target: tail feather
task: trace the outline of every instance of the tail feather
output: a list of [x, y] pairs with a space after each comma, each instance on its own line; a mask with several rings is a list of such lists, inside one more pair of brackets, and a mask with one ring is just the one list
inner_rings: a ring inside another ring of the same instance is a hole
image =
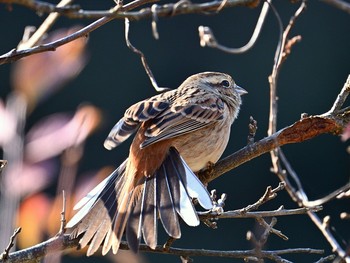
[[180, 238], [181, 234], [180, 227], [178, 219], [176, 212], [175, 206], [167, 178], [168, 177], [166, 168], [165, 168], [164, 164], [156, 171], [157, 189], [157, 207], [159, 211], [160, 219], [168, 235], [174, 238]]
[[[192, 171], [181, 156], [182, 155], [178, 155], [182, 162], [185, 169], [185, 173], [181, 173], [180, 175], [187, 190], [190, 197], [192, 198], [196, 198], [201, 206], [204, 208], [209, 210], [213, 208], [213, 203], [211, 198], [210, 195], [207, 190], [198, 178]], [[176, 151], [174, 148], [172, 150]]]
[[[104, 242], [102, 250], [102, 255], [106, 255], [112, 247], [112, 246], [117, 240], [116, 236], [112, 227], [110, 227], [105, 239]], [[119, 249], [112, 249], [113, 253], [116, 254], [118, 250]]]
[[[133, 206], [130, 213], [126, 228], [126, 237], [129, 247], [132, 251], [136, 253], [138, 252], [138, 248], [141, 240], [141, 228], [143, 220], [143, 215], [142, 211], [144, 206], [145, 197], [144, 196], [146, 192], [145, 190], [144, 192], [144, 187], [145, 183], [142, 184], [135, 187], [143, 188], [142, 189], [138, 191], [135, 192], [139, 192], [143, 194], [140, 196], [136, 196], [133, 198], [134, 202]], [[146, 181], [144, 177], [143, 179], [145, 181]]]
[[146, 179], [143, 197], [143, 204], [144, 202], [142, 213], [143, 216], [142, 227], [143, 238], [145, 242], [151, 249], [155, 249], [157, 245], [157, 219], [158, 213], [156, 203], [156, 181], [155, 177], [151, 177]]
[[[179, 187], [179, 206], [177, 210], [178, 213], [181, 217], [186, 223], [187, 225], [192, 226], [198, 226], [200, 222], [196, 211], [191, 198], [187, 190], [186, 180], [185, 183], [182, 179], [182, 176], [185, 172], [184, 164], [180, 156], [175, 149], [170, 149], [172, 156], [171, 161], [173, 174], [172, 179], [173, 181], [177, 180]], [[176, 193], [175, 188], [173, 192]]]
[[190, 226], [195, 226], [199, 225], [199, 219], [191, 198], [197, 198], [201, 206], [207, 209], [211, 209], [213, 205], [209, 194], [204, 186], [190, 169], [175, 148], [170, 148], [165, 160], [152, 177], [143, 177], [135, 185], [133, 173], [127, 166], [128, 162], [126, 161], [76, 205], [79, 210], [75, 216], [68, 222], [67, 227], [74, 229], [71, 235], [75, 237], [84, 233], [80, 241], [81, 248], [90, 243], [87, 255], [93, 255], [103, 243], [102, 253], [106, 254], [111, 248], [117, 254], [124, 230], [126, 230], [126, 237], [131, 250], [137, 252], [142, 237], [147, 245], [153, 249], [157, 247], [157, 219], [158, 215], [166, 232], [174, 238], [180, 238], [181, 233], [178, 215]]
[[93, 255], [99, 248], [104, 239], [105, 239], [106, 235], [111, 227], [110, 221], [105, 217], [103, 220], [102, 218], [102, 222], [96, 231], [92, 239], [87, 252], [87, 256]]

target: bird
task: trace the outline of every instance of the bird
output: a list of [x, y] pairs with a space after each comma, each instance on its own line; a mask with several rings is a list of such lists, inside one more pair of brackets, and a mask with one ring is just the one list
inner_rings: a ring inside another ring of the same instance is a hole
[[130, 147], [128, 158], [113, 172], [75, 205], [74, 210], [79, 210], [66, 225], [72, 238], [81, 237], [79, 243], [81, 248], [88, 245], [87, 256], [93, 255], [101, 246], [103, 255], [111, 251], [116, 254], [124, 234], [130, 249], [136, 253], [142, 238], [148, 247], [155, 249], [157, 245], [158, 219], [168, 235], [177, 240], [181, 237], [180, 220], [191, 226], [198, 226], [200, 222], [192, 199], [196, 199], [201, 207], [207, 210], [213, 209], [213, 201], [207, 189], [197, 177], [196, 173], [217, 162], [226, 148], [230, 135], [231, 125], [238, 115], [242, 101], [240, 97], [248, 92], [244, 89], [238, 86], [229, 74], [218, 72], [202, 72], [190, 76], [176, 89], [170, 90], [139, 102], [128, 108], [123, 116], [113, 127], [104, 143], [106, 149], [111, 150], [136, 133]]

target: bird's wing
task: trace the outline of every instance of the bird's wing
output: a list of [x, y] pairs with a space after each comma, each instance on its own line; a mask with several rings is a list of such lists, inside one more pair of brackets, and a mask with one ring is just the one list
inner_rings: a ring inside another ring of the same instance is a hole
[[138, 129], [142, 123], [147, 122], [148, 127], [145, 132], [146, 140], [140, 145], [141, 149], [159, 141], [176, 137], [202, 128], [214, 122], [223, 118], [224, 104], [222, 100], [216, 97], [203, 95], [199, 100], [194, 101], [191, 95], [186, 93], [180, 94], [175, 90], [153, 97], [137, 103], [128, 108], [123, 117], [113, 128], [105, 141], [104, 146], [109, 150], [119, 145]]
[[106, 139], [104, 143], [104, 147], [109, 150], [113, 149], [119, 145], [128, 138], [140, 127], [141, 123], [149, 120], [155, 117], [168, 108], [170, 104], [168, 101], [164, 100], [154, 99], [157, 97], [152, 97], [152, 98], [142, 101], [133, 105], [129, 108], [126, 111], [123, 118], [118, 121], [112, 129]]
[[166, 110], [154, 118], [152, 120], [145, 133], [146, 139], [141, 145], [141, 149], [159, 141], [172, 138], [191, 132], [195, 131], [222, 119], [224, 110], [224, 104], [221, 99], [213, 97], [208, 97], [207, 99], [203, 98], [203, 100], [194, 102], [190, 100], [179, 100], [179, 103], [175, 102]]

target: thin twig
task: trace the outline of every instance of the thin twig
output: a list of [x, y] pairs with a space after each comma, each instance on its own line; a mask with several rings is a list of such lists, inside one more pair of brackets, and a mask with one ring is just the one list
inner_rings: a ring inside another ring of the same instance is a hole
[[3, 169], [7, 164], [7, 160], [0, 160], [0, 171], [1, 173]]
[[332, 262], [330, 261], [334, 262], [333, 260], [335, 259], [335, 255], [330, 255], [328, 256], [320, 258], [318, 261], [314, 262], [317, 263]]
[[11, 249], [15, 244], [15, 242], [14, 242], [16, 237], [21, 231], [21, 227], [19, 227], [15, 229], [13, 234], [10, 238], [9, 244], [8, 245], [4, 250], [4, 251], [0, 256], [0, 262], [1, 260], [6, 261], [9, 257], [9, 253]]
[[176, 238], [170, 237], [169, 237], [166, 242], [163, 246], [164, 250], [169, 250], [172, 245], [176, 240]]
[[143, 66], [154, 88], [157, 92], [162, 92], [168, 90], [169, 90], [169, 88], [163, 87], [159, 87], [149, 66], [148, 65], [145, 55], [139, 50], [132, 45], [129, 39], [129, 19], [127, 18], [125, 18], [125, 37], [126, 43], [129, 49], [133, 50], [132, 51], [140, 56]]
[[331, 246], [332, 247], [332, 251], [336, 252], [340, 257], [344, 259], [347, 258], [347, 260], [350, 260], [348, 255], [347, 254], [342, 248], [338, 242], [334, 237], [329, 227], [325, 227], [325, 226], [321, 220], [316, 213], [312, 212], [308, 212], [309, 217], [310, 217], [313, 222], [320, 230], [328, 242]]
[[348, 2], [346, 2], [342, 0], [320, 0], [335, 7], [350, 14], [350, 3]]
[[[227, 53], [234, 54], [240, 54], [246, 52], [252, 48], [255, 44], [262, 30], [263, 25], [267, 16], [272, 0], [268, 0], [264, 2], [264, 3], [262, 8], [254, 30], [252, 35], [249, 41], [243, 46], [239, 48], [230, 48], [219, 44], [210, 28], [206, 26], [199, 26], [198, 30], [200, 39], [200, 45], [203, 47], [207, 46], [213, 48], [215, 48]], [[223, 0], [221, 4], [218, 8], [216, 12], [221, 11], [227, 4], [228, 0]]]
[[350, 183], [347, 183], [347, 184], [343, 186], [329, 194], [319, 199], [313, 201], [303, 200], [302, 202], [305, 207], [311, 207], [321, 205], [326, 203], [337, 198], [338, 195], [349, 190], [350, 188]]
[[267, 230], [263, 233], [262, 238], [267, 241], [268, 235], [270, 234], [274, 234], [286, 241], [288, 240], [288, 237], [281, 232], [281, 231], [274, 228], [277, 222], [277, 218], [276, 217], [272, 217], [271, 221], [269, 224], [262, 218], [256, 218], [256, 219], [259, 223], [262, 226]]
[[347, 79], [343, 86], [343, 87], [341, 91], [338, 95], [331, 109], [330, 110], [331, 113], [336, 113], [340, 111], [345, 101], [349, 95], [350, 91], [350, 74], [349, 74]]
[[273, 199], [277, 196], [277, 192], [283, 190], [284, 188], [284, 183], [280, 182], [278, 186], [275, 188], [274, 189], [270, 186], [268, 186], [264, 194], [258, 201], [253, 204], [241, 209], [241, 213], [243, 214], [247, 212], [249, 212], [253, 210], [257, 210], [261, 205]]
[[256, 218], [261, 217], [259, 218], [270, 217], [289, 216], [294, 215], [305, 214], [310, 211], [314, 212], [318, 212], [322, 210], [322, 206], [317, 206], [313, 207], [305, 208], [290, 209], [278, 208], [280, 209], [269, 211], [262, 211], [246, 212], [242, 212], [242, 209], [235, 210], [231, 211], [227, 211], [220, 214], [215, 213], [211, 213], [201, 212], [198, 213], [201, 220], [210, 219], [222, 219], [245, 218]]
[[65, 233], [66, 219], [65, 214], [66, 216], [66, 197], [65, 192], [66, 191], [62, 190], [62, 200], [63, 202], [61, 214], [61, 220], [60, 229], [58, 233], [58, 235], [63, 235]]
[[[60, 15], [59, 13], [55, 12], [54, 12], [49, 14], [49, 15], [41, 25], [34, 33], [30, 38], [25, 41], [20, 42], [20, 43], [17, 48], [18, 50], [31, 48], [39, 42], [47, 31], [51, 28]], [[61, 0], [57, 5], [57, 7], [63, 7], [69, 5], [74, 1], [72, 0]]]
[[[22, 58], [33, 54], [40, 53], [48, 51], [53, 51], [60, 46], [61, 46], [81, 37], [85, 37], [86, 36], [93, 31], [98, 28], [114, 19], [113, 17], [103, 17], [81, 29], [67, 36], [57, 40], [31, 48], [19, 50], [13, 49], [7, 53], [0, 56], [0, 65], [7, 63], [11, 63], [18, 60]], [[124, 6], [123, 5], [123, 10], [128, 10], [137, 6], [141, 3], [144, 4], [155, 0], [136, 0]], [[117, 13], [118, 9], [117, 8], [112, 11]]]

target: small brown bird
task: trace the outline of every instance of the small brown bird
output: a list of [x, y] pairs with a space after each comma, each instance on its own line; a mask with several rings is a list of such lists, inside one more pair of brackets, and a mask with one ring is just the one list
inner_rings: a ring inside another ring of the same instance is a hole
[[136, 134], [131, 146], [129, 156], [114, 172], [97, 186], [85, 197], [77, 203], [74, 209], [81, 209], [68, 223], [66, 227], [72, 229], [72, 237], [82, 236], [79, 243], [83, 248], [90, 242], [87, 255], [93, 255], [102, 244], [102, 253], [106, 254], [112, 247], [113, 253], [117, 253], [124, 230], [129, 247], [136, 253], [142, 236], [145, 242], [153, 250], [157, 244], [157, 222], [159, 218], [167, 234], [174, 238], [180, 238], [181, 234], [178, 215], [190, 226], [199, 226], [199, 219], [191, 198], [196, 198], [202, 207], [208, 210], [214, 208], [211, 198], [205, 187], [199, 180], [194, 173], [206, 168], [209, 162], [214, 163], [220, 158], [228, 142], [231, 125], [239, 113], [241, 102], [241, 95], [248, 93], [236, 84], [228, 74], [213, 72], [204, 72], [189, 77], [176, 89], [155, 96], [137, 103], [127, 109], [124, 116], [113, 128], [105, 141], [104, 146], [109, 150], [119, 145], [136, 131]]

